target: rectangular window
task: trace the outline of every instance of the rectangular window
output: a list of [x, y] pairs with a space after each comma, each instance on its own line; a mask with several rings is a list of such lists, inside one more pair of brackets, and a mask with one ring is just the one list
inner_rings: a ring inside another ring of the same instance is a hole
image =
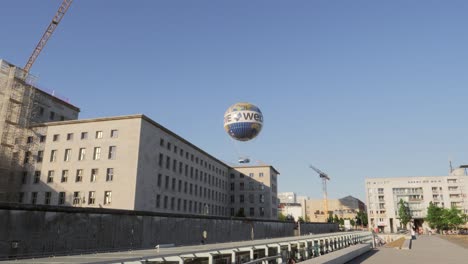
[[80, 148], [79, 151], [79, 156], [78, 160], [81, 161], [85, 159], [86, 149], [84, 148]]
[[89, 191], [88, 200], [88, 204], [91, 205], [95, 204], [95, 191]]
[[33, 138], [34, 137], [30, 136], [28, 137], [27, 138], [27, 143], [29, 144], [33, 143]]
[[84, 140], [88, 138], [88, 132], [82, 132], [81, 135], [81, 140]]
[[250, 213], [250, 216], [254, 216], [254, 209], [252, 206], [250, 209], [249, 215]]
[[160, 146], [164, 146], [164, 139], [161, 138], [160, 141]]
[[51, 150], [50, 161], [51, 162], [55, 162], [56, 160], [57, 150]]
[[94, 150], [93, 156], [93, 160], [98, 160], [100, 159], [101, 149], [100, 147], [95, 147]]
[[32, 192], [31, 195], [32, 193], [31, 198], [31, 204], [35, 204], [37, 203], [37, 199], [38, 193], [36, 192]]
[[167, 209], [168, 203], [168, 197], [166, 196], [164, 196], [163, 208], [166, 209]]
[[97, 178], [98, 173], [98, 169], [96, 168], [92, 169], [91, 170], [91, 176], [90, 180], [91, 182], [95, 182]]
[[105, 191], [104, 196], [104, 205], [108, 205], [111, 204], [112, 198], [112, 192], [110, 191]]
[[49, 170], [48, 172], [47, 183], [51, 183], [53, 182], [54, 174], [54, 170]]
[[44, 115], [44, 110], [46, 110], [42, 107], [39, 107], [39, 115], [42, 116]]
[[235, 183], [231, 183], [230, 186], [230, 190], [233, 191], [235, 190]]
[[77, 169], [76, 173], [76, 177], [75, 182], [82, 182], [83, 172], [83, 170], [81, 169]]
[[68, 133], [67, 136], [67, 141], [73, 140], [73, 133]]
[[22, 175], [22, 179], [21, 182], [22, 184], [26, 184], [27, 182], [28, 172], [26, 171], [24, 171]]
[[162, 167], [163, 165], [163, 154], [161, 153], [159, 153], [159, 158], [158, 163], [159, 167]]
[[170, 169], [170, 157], [168, 157], [170, 156], [166, 157], [166, 169]]
[[46, 141], [46, 136], [42, 135], [40, 135], [39, 140], [42, 144], [43, 143]]
[[71, 149], [65, 149], [64, 160], [65, 161], [70, 161], [71, 155]]
[[39, 171], [35, 171], [34, 174], [34, 178], [33, 183], [35, 184], [39, 183], [40, 179], [41, 172]]
[[177, 210], [180, 211], [181, 209], [181, 200], [182, 199], [178, 198], [177, 203]]
[[172, 197], [171, 200], [171, 204], [170, 207], [171, 205], [171, 210], [174, 210], [175, 206], [175, 197]]
[[260, 203], [264, 203], [265, 199], [264, 200], [264, 196], [265, 195], [261, 194], [259, 196], [259, 201]]
[[162, 181], [162, 174], [158, 174], [157, 181], [157, 186], [160, 187], [161, 187]]
[[44, 196], [45, 200], [44, 198], [44, 204], [49, 205], [50, 205], [51, 199], [51, 192], [45, 192], [45, 198]]
[[43, 161], [44, 151], [40, 150], [39, 152], [38, 150], [37, 157], [37, 162], [39, 163]]
[[61, 182], [67, 182], [68, 178], [69, 171], [67, 170], [62, 170]]
[[112, 168], [107, 168], [106, 175], [106, 181], [113, 181], [114, 169]]
[[262, 171], [260, 174], [259, 172], [259, 177], [264, 177], [264, 175]]
[[177, 162], [178, 161], [174, 159], [173, 162], [172, 170], [175, 172], [176, 172]]
[[183, 181], [179, 180], [178, 188], [178, 192], [181, 192], [182, 190], [182, 182]]
[[54, 142], [59, 141], [59, 134], [54, 134], [53, 136], [53, 140]]
[[109, 148], [108, 159], [114, 160], [115, 158], [116, 160], [116, 146], [110, 146]]
[[171, 146], [172, 146], [170, 142], [168, 142], [167, 145], [167, 149], [170, 150], [171, 150]]
[[265, 211], [264, 207], [261, 207], [259, 208], [260, 212], [260, 216], [264, 216], [265, 215]]
[[58, 203], [59, 205], [63, 205], [65, 202], [65, 192], [59, 192], [59, 196]]
[[231, 195], [230, 197], [231, 203], [234, 203], [235, 201], [235, 195]]
[[158, 195], [156, 195], [156, 208], [160, 208], [160, 201], [161, 197], [158, 193]]
[[25, 151], [24, 164], [30, 163], [29, 162], [29, 160], [31, 156], [31, 152], [27, 151], [26, 153]]
[[19, 192], [18, 201], [18, 203], [23, 203], [24, 199], [24, 192]]
[[[254, 177], [254, 173], [249, 173], [249, 177]], [[252, 207], [251, 209], [253, 209]]]
[[55, 112], [51, 111], [49, 117], [50, 120], [54, 120], [55, 116]]
[[244, 190], [244, 182], [240, 182], [240, 190]]
[[94, 138], [98, 139], [102, 139], [103, 137], [103, 132], [101, 131], [96, 131], [96, 137]]
[[166, 190], [169, 189], [169, 176], [166, 175], [165, 178], [165, 188]]
[[112, 131], [111, 129], [110, 137], [113, 138], [117, 138], [118, 136], [118, 130], [114, 129]]
[[79, 205], [81, 201], [81, 199], [80, 192], [74, 192], [73, 195], [73, 205]]
[[240, 198], [240, 203], [244, 203], [244, 195], [240, 195], [239, 200]]

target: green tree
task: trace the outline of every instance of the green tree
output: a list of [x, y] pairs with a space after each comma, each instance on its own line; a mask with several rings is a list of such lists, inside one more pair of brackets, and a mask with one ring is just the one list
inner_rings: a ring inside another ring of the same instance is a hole
[[362, 211], [358, 211], [357, 214], [357, 221], [356, 223], [357, 225], [366, 226], [368, 225], [368, 216], [366, 212]]
[[340, 217], [338, 221], [340, 226], [344, 226], [344, 220], [341, 216], [341, 219]]
[[327, 219], [328, 224], [329, 223], [333, 223], [333, 215], [330, 211]]
[[400, 199], [400, 200], [398, 203], [398, 214], [401, 225], [406, 228], [407, 225], [410, 221], [412, 219], [409, 208], [407, 203], [402, 200], [404, 199]]
[[356, 223], [352, 218], [350, 221], [351, 226], [354, 227], [355, 227]]
[[458, 227], [459, 226], [465, 223], [465, 220], [464, 222], [462, 211], [454, 207], [453, 207], [449, 209], [445, 209], [443, 213], [443, 219], [445, 220], [445, 224], [448, 229], [457, 229]]
[[299, 222], [303, 223], [304, 221], [303, 217], [301, 215], [298, 219], [298, 223]]
[[436, 206], [431, 202], [430, 201], [428, 209], [427, 207], [427, 215], [425, 219], [428, 223], [431, 228], [434, 229], [442, 230], [443, 228], [443, 208]]
[[337, 215], [334, 215], [333, 219], [333, 223], [339, 223], [339, 219]]
[[278, 220], [281, 221], [286, 221], [286, 216], [284, 214], [280, 213], [278, 215]]

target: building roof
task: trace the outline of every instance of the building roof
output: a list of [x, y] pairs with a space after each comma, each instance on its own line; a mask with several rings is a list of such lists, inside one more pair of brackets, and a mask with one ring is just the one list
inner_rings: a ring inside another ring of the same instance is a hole
[[252, 165], [250, 166], [234, 166], [231, 168], [257, 168], [270, 167], [276, 174], [280, 175], [280, 173], [271, 165]]
[[[211, 155], [187, 140], [180, 136], [158, 123], [146, 116], [142, 114], [136, 114], [132, 115], [127, 115], [121, 116], [107, 117], [87, 119], [82, 119], [61, 121], [49, 122], [37, 124], [32, 125], [31, 127], [38, 127], [57, 126], [75, 124], [110, 121], [130, 119], [142, 119], [146, 121], [167, 133], [200, 152], [223, 165], [229, 168], [233, 168], [224, 162]], [[266, 167], [264, 166], [257, 166], [260, 167]], [[271, 165], [271, 167], [276, 171]]]

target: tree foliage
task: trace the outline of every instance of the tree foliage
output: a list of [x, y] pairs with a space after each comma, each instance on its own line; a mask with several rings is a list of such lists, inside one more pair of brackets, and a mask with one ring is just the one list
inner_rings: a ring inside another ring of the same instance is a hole
[[285, 215], [281, 213], [279, 213], [278, 216], [278, 220], [281, 221], [286, 221], [286, 215]]
[[403, 199], [399, 199], [401, 200], [398, 203], [398, 214], [400, 222], [403, 227], [406, 227], [407, 225], [410, 221], [412, 219], [408, 205]]
[[358, 225], [367, 226], [368, 224], [368, 216], [366, 212], [362, 211], [358, 211], [357, 215], [357, 219], [356, 224]]
[[429, 224], [430, 227], [434, 229], [441, 230], [457, 229], [458, 227], [466, 222], [466, 219], [462, 211], [454, 207], [449, 209], [445, 208], [441, 208], [437, 206], [430, 202], [429, 206], [427, 209], [427, 215], [425, 219]]

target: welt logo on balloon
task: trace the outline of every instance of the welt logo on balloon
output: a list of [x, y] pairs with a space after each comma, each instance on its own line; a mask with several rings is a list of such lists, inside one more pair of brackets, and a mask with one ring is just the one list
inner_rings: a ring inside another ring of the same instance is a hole
[[235, 111], [237, 112], [232, 112], [225, 115], [224, 118], [224, 124], [234, 123], [235, 122], [250, 122], [263, 123], [263, 117], [260, 113], [252, 111]]

